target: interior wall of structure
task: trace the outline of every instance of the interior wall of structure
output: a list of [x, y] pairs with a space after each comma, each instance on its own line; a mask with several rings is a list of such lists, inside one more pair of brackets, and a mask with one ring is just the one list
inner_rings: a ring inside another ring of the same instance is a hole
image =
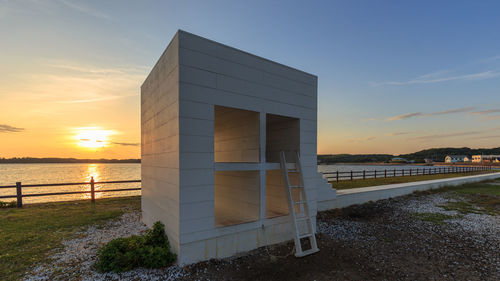
[[150, 227], [157, 221], [164, 222], [166, 233], [175, 252], [179, 252], [180, 243], [179, 230], [179, 174], [179, 90], [178, 37], [176, 36], [162, 55], [141, 87], [141, 160], [142, 188], [141, 193], [142, 219]]
[[214, 200], [215, 226], [224, 226], [244, 223], [254, 221], [259, 219], [260, 211], [260, 175], [259, 171], [216, 171], [214, 178], [215, 195]]
[[259, 129], [260, 125], [259, 116], [258, 112], [220, 106], [215, 106], [214, 109], [215, 118], [214, 123], [214, 156], [215, 162], [260, 162], [260, 133]]
[[289, 212], [288, 205], [286, 189], [281, 171], [282, 170], [267, 170], [266, 173], [266, 217], [269, 218], [280, 216], [288, 215]]
[[267, 114], [266, 119], [266, 162], [280, 162], [280, 152], [285, 150], [286, 154], [287, 162], [295, 162], [295, 151], [300, 151], [300, 119], [271, 114]]

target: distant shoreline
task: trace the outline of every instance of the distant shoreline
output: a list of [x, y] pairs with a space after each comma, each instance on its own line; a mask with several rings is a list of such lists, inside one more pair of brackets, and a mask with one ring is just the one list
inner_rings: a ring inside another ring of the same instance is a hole
[[28, 157], [26, 158], [0, 158], [0, 164], [72, 164], [70, 163], [79, 164], [97, 164], [118, 163], [141, 163], [141, 159], [87, 159], [65, 158], [32, 158]]

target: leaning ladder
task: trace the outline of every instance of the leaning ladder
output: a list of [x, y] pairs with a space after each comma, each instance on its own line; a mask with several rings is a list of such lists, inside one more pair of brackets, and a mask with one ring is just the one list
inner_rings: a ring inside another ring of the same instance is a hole
[[[319, 251], [314, 230], [306, 195], [299, 152], [295, 152], [296, 158], [295, 168], [290, 170], [287, 165], [286, 156], [284, 151], [281, 151], [280, 155], [281, 161], [280, 160], [282, 173], [287, 192], [289, 210], [293, 223], [295, 247], [296, 251], [295, 256], [302, 257]], [[289, 173], [297, 173], [299, 180], [299, 185], [291, 185], [290, 182]], [[304, 251], [301, 243], [303, 239], [308, 239], [310, 243], [310, 248]], [[305, 222], [305, 232], [301, 232], [299, 222]], [[298, 190], [298, 200], [294, 200], [293, 190]], [[295, 210], [297, 206], [298, 211]]]

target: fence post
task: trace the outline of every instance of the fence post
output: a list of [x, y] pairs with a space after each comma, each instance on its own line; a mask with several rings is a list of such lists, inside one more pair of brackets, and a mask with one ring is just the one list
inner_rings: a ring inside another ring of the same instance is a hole
[[21, 208], [23, 207], [22, 196], [22, 186], [21, 182], [16, 182], [17, 201], [17, 208]]
[[404, 172], [404, 169], [402, 169], [402, 174], [403, 178], [405, 174]]
[[339, 179], [339, 172], [337, 169], [336, 174], [336, 180], [338, 183]]
[[350, 179], [352, 182], [353, 178], [353, 172], [351, 169], [350, 175]]
[[387, 178], [387, 169], [385, 169], [384, 172], [384, 178]]
[[366, 178], [365, 174], [365, 170], [363, 170], [363, 180], [367, 179]]
[[93, 177], [92, 176], [90, 181], [91, 193], [91, 203], [95, 203], [95, 186]]

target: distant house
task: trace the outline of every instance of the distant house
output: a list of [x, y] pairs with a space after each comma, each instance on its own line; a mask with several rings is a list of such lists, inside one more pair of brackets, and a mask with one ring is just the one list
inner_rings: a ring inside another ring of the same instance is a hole
[[426, 164], [430, 164], [434, 163], [433, 159], [429, 158], [425, 158], [424, 161]]
[[473, 155], [472, 158], [472, 162], [475, 163], [481, 163], [485, 162], [489, 163], [492, 162], [496, 163], [500, 162], [500, 155]]
[[445, 162], [448, 163], [452, 163], [469, 162], [470, 160], [470, 158], [468, 156], [462, 155], [449, 155], [445, 157]]
[[408, 161], [407, 159], [400, 157], [395, 157], [391, 159], [391, 162], [398, 163], [407, 163]]

